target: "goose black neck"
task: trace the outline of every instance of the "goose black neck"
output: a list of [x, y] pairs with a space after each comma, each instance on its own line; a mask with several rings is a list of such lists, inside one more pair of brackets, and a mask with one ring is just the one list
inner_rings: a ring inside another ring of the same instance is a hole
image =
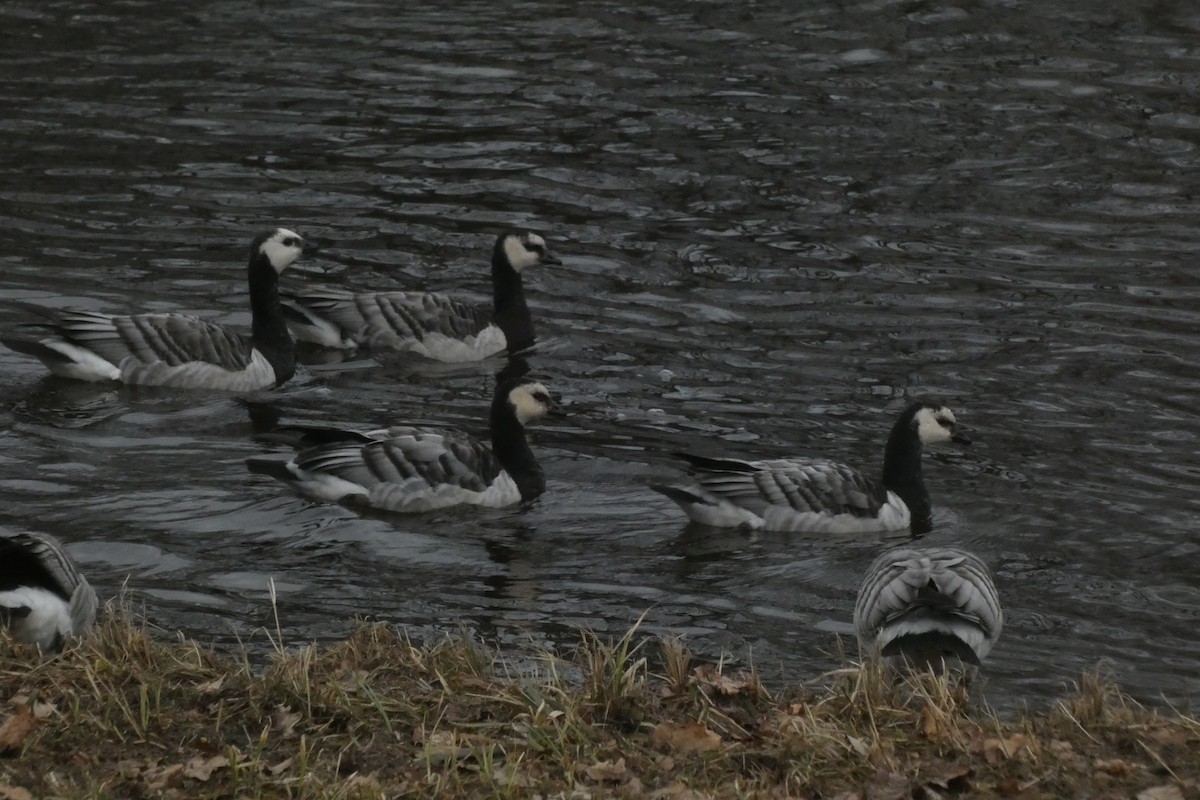
[[273, 367], [277, 385], [282, 384], [295, 374], [295, 359], [294, 344], [286, 324], [278, 289], [278, 274], [265, 255], [255, 254], [251, 259], [248, 270], [248, 277], [252, 318], [252, 340], [254, 347], [262, 353]]
[[510, 264], [504, 252], [504, 240], [500, 239], [496, 244], [493, 253], [491, 266], [494, 298], [493, 317], [495, 323], [505, 335], [507, 351], [511, 353], [527, 348], [534, 343], [534, 331], [532, 321], [523, 290], [522, 277]]
[[911, 513], [911, 524], [914, 532], [926, 532], [930, 526], [932, 509], [929, 495], [923, 479], [921, 458], [923, 447], [910, 415], [905, 415], [894, 426], [889, 436], [885, 450], [882, 480], [884, 488], [893, 491], [905, 502]]
[[491, 407], [490, 421], [493, 452], [502, 466], [516, 483], [523, 500], [529, 500], [541, 494], [545, 489], [544, 473], [529, 447], [524, 428], [516, 417], [515, 411], [507, 401], [506, 396], [498, 394]]

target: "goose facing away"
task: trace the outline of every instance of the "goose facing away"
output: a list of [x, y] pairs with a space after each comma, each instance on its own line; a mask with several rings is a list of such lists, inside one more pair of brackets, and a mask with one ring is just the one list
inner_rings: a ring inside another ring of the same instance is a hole
[[507, 231], [496, 238], [491, 263], [494, 302], [491, 311], [476, 308], [439, 293], [393, 291], [356, 293], [330, 287], [314, 287], [285, 294], [289, 327], [298, 341], [334, 348], [410, 352], [443, 362], [466, 362], [479, 360], [506, 350], [511, 354], [531, 346], [535, 340], [533, 324], [523, 291], [522, 276], [526, 269], [542, 265], [561, 265], [561, 260], [550, 252], [542, 236], [528, 231]]
[[38, 646], [44, 653], [60, 650], [68, 637], [81, 635], [94, 624], [97, 606], [97, 598], [92, 588], [77, 570], [75, 564], [57, 540], [45, 534], [0, 531], [0, 628], [7, 629], [16, 640]]
[[36, 309], [47, 321], [18, 326], [21, 335], [2, 339], [10, 349], [40, 358], [54, 375], [88, 381], [115, 380], [126, 384], [248, 391], [276, 386], [293, 377], [295, 370], [294, 344], [288, 332], [278, 294], [278, 276], [303, 253], [314, 248], [290, 230], [278, 228], [260, 234], [251, 244], [248, 270], [252, 331], [249, 337], [221, 325], [192, 316], [175, 313], [120, 315], [73, 309]]
[[404, 425], [361, 433], [336, 429], [298, 428], [302, 450], [290, 460], [254, 458], [246, 460], [251, 471], [283, 480], [304, 496], [323, 502], [339, 502], [391, 512], [420, 512], [457, 505], [506, 506], [538, 497], [545, 489], [545, 476], [529, 447], [525, 433], [526, 424], [547, 414], [554, 406], [545, 385], [529, 379], [515, 378], [498, 383], [490, 409], [491, 448], [463, 432], [426, 430]]
[[929, 529], [932, 517], [930, 498], [923, 479], [921, 457], [924, 445], [941, 442], [970, 443], [958, 430], [953, 412], [941, 404], [923, 401], [912, 404], [901, 413], [887, 439], [881, 480], [872, 479], [845, 464], [817, 457], [751, 461], [680, 454], [690, 463], [690, 474], [697, 478], [697, 485], [686, 488], [658, 485], [650, 487], [674, 500], [693, 521], [717, 527], [741, 527], [758, 530], [828, 533], [866, 533], [910, 528], [919, 533]]
[[988, 567], [976, 556], [956, 548], [922, 548], [902, 547], [882, 554], [870, 565], [858, 596], [854, 612], [854, 625], [862, 651], [878, 650], [888, 663], [897, 666], [908, 664], [940, 670], [943, 665], [957, 661], [969, 667], [977, 667], [988, 654], [998, 639], [1002, 628], [1003, 616], [997, 591]]

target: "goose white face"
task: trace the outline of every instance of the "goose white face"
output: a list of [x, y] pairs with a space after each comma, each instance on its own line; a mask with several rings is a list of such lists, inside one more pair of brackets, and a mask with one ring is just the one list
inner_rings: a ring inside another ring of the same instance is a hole
[[514, 409], [519, 422], [524, 425], [533, 420], [541, 417], [550, 411], [553, 402], [546, 387], [540, 383], [528, 383], [516, 387], [509, 392], [508, 401]]
[[953, 412], [944, 406], [933, 408], [922, 408], [916, 413], [914, 420], [920, 441], [925, 444], [952, 441], [956, 436], [956, 421]]
[[260, 246], [260, 252], [266, 256], [277, 273], [281, 273], [301, 255], [305, 243], [303, 238], [297, 234], [287, 229], [280, 228]]
[[532, 233], [525, 234], [512, 234], [506, 237], [503, 246], [506, 259], [515, 271], [519, 273], [527, 268], [541, 264], [545, 258], [548, 251], [545, 240], [540, 235]]

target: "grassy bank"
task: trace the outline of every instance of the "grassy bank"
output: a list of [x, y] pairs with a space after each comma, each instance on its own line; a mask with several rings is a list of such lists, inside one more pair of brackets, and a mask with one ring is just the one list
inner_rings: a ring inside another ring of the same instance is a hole
[[1200, 721], [1189, 715], [1144, 710], [1101, 681], [1086, 678], [1049, 712], [1006, 722], [968, 703], [959, 689], [933, 677], [896, 685], [869, 665], [829, 675], [820, 688], [770, 696], [752, 675], [726, 674], [711, 664], [695, 664], [681, 643], [628, 636], [613, 643], [584, 634], [572, 658], [532, 653], [520, 670], [487, 648], [462, 638], [420, 648], [385, 626], [364, 626], [343, 644], [281, 652], [265, 670], [215, 655], [196, 644], [153, 635], [123, 614], [109, 614], [87, 641], [58, 656], [35, 660], [7, 643], [0, 650], [0, 798], [142, 798], [647, 797], [667, 800], [708, 797], [830, 798], [1045, 797], [1132, 797], [1149, 800], [1195, 797], [1200, 780]]

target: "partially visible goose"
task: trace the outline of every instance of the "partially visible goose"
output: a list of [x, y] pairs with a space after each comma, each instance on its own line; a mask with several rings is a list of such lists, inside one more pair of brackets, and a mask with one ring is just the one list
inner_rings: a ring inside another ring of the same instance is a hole
[[491, 265], [494, 301], [492, 310], [479, 309], [442, 294], [400, 291], [355, 293], [330, 287], [313, 287], [285, 294], [289, 325], [296, 340], [333, 348], [363, 348], [378, 351], [412, 352], [428, 358], [446, 362], [473, 362], [506, 350], [511, 354], [534, 344], [534, 329], [522, 286], [522, 272], [536, 266], [561, 264], [540, 235], [526, 231], [508, 231], [498, 236], [493, 249]]
[[192, 316], [175, 313], [115, 315], [85, 310], [37, 309], [48, 321], [18, 326], [23, 335], [1, 339], [10, 349], [39, 357], [54, 375], [88, 381], [114, 380], [128, 384], [239, 391], [249, 391], [281, 385], [295, 373], [294, 344], [288, 332], [278, 294], [278, 276], [305, 251], [313, 249], [302, 237], [282, 227], [259, 234], [250, 247], [248, 275], [253, 330], [249, 337], [221, 325]]
[[885, 447], [882, 477], [877, 481], [844, 464], [818, 457], [752, 461], [681, 454], [691, 465], [690, 473], [698, 479], [697, 487], [651, 486], [675, 501], [694, 522], [720, 527], [743, 527], [756, 530], [844, 533], [877, 532], [910, 528], [915, 532], [927, 531], [931, 523], [931, 503], [922, 475], [921, 457], [924, 444], [950, 441], [968, 445], [970, 440], [957, 431], [953, 412], [939, 403], [917, 402], [905, 409], [893, 426]]
[[60, 650], [68, 637], [81, 635], [94, 624], [97, 606], [97, 598], [92, 588], [77, 570], [75, 564], [57, 540], [45, 534], [6, 531], [0, 528], [0, 627], [7, 629], [16, 640], [38, 646], [44, 653]]
[[545, 477], [526, 440], [525, 425], [549, 412], [553, 404], [545, 385], [526, 378], [514, 378], [498, 383], [490, 410], [491, 449], [469, 435], [458, 431], [437, 432], [402, 425], [363, 433], [335, 429], [294, 428], [300, 435], [300, 446], [307, 446], [289, 461], [255, 458], [246, 460], [250, 471], [282, 479], [303, 495], [322, 502], [338, 502], [396, 512], [419, 512], [462, 504], [498, 507], [533, 499], [545, 491]]
[[865, 651], [878, 650], [889, 663], [898, 666], [908, 664], [940, 670], [942, 665], [957, 661], [969, 667], [977, 667], [988, 654], [999, 637], [1004, 622], [1000, 602], [990, 571], [980, 559], [960, 549], [902, 547], [881, 554], [870, 566], [858, 595], [854, 613], [854, 625], [861, 648]]

